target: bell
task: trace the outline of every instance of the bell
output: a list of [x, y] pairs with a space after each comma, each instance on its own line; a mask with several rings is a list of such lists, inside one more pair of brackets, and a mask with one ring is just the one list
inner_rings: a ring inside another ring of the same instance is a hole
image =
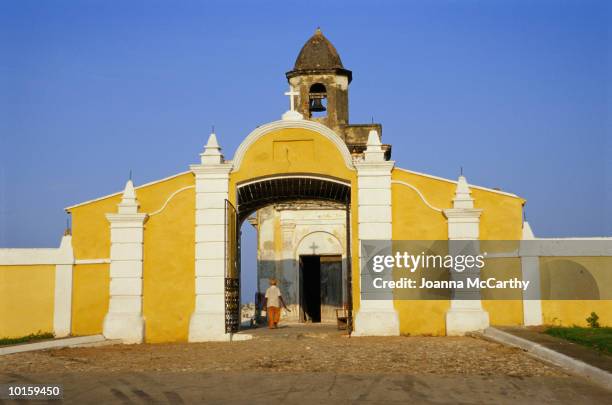
[[321, 101], [323, 99], [319, 98], [311, 98], [310, 100], [310, 104], [309, 108], [311, 112], [321, 112], [326, 111], [326, 109], [323, 105]]

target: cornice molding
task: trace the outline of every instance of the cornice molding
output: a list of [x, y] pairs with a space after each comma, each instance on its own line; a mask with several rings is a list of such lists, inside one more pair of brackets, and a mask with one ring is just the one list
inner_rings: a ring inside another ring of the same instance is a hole
[[209, 165], [201, 164], [196, 164], [190, 165], [190, 171], [196, 175], [221, 174], [227, 175], [233, 170], [233, 164], [230, 160], [220, 164]]
[[451, 219], [468, 218], [473, 219], [477, 219], [481, 216], [483, 209], [467, 208], [450, 208], [448, 209], [444, 209], [443, 212], [446, 218]]
[[106, 216], [107, 220], [112, 223], [123, 223], [134, 222], [143, 224], [146, 220], [148, 216], [146, 213], [107, 213]]
[[373, 162], [363, 161], [355, 162], [354, 165], [358, 172], [358, 174], [377, 171], [385, 171], [390, 173], [393, 169], [395, 165], [395, 161], [389, 160], [391, 161], [387, 161]]

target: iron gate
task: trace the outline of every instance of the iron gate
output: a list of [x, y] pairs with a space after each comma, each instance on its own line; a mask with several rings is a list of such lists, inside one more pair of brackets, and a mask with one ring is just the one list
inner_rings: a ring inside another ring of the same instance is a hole
[[225, 294], [225, 333], [235, 333], [239, 331], [241, 315], [240, 304], [240, 252], [239, 223], [236, 209], [227, 199], [225, 202], [225, 276], [224, 280]]

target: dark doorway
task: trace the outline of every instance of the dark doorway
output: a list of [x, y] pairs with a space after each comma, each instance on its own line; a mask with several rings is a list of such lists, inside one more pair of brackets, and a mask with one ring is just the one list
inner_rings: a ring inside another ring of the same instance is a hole
[[303, 321], [310, 322], [321, 322], [321, 304], [320, 297], [321, 293], [320, 264], [320, 256], [300, 256], [300, 297]]
[[302, 321], [309, 322], [334, 321], [336, 318], [336, 309], [342, 309], [342, 289], [343, 285], [342, 278], [342, 260], [341, 256], [330, 256], [304, 255], [300, 257], [300, 300], [301, 312], [300, 317]]

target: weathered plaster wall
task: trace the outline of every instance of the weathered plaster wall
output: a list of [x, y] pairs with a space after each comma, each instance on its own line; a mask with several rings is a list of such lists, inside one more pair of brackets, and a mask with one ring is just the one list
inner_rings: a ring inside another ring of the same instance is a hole
[[[348, 96], [348, 77], [329, 74], [312, 74], [314, 75], [298, 76], [292, 77], [290, 80], [291, 85], [300, 92], [300, 103], [296, 108], [305, 117], [321, 123], [337, 131], [339, 135], [343, 136], [342, 127], [349, 123]], [[326, 87], [327, 95], [327, 110], [324, 117], [316, 118], [311, 116], [309, 108], [309, 95], [310, 87], [316, 83], [321, 83]]]
[[[278, 204], [266, 207], [257, 211], [258, 243], [258, 290], [263, 293], [269, 285], [269, 278], [275, 278], [279, 280], [279, 284], [285, 300], [291, 311], [283, 315], [286, 320], [298, 321], [300, 312], [299, 285], [300, 268], [299, 263], [299, 256], [303, 254], [326, 255], [345, 255], [344, 247], [346, 242], [346, 210], [326, 208], [325, 203], [307, 202], [302, 201], [292, 203]], [[322, 321], [335, 321], [335, 308], [321, 307]], [[343, 290], [336, 292], [342, 297]], [[316, 247], [309, 249], [313, 242]], [[342, 280], [346, 279], [345, 273]], [[340, 287], [345, 285], [344, 281]]]

